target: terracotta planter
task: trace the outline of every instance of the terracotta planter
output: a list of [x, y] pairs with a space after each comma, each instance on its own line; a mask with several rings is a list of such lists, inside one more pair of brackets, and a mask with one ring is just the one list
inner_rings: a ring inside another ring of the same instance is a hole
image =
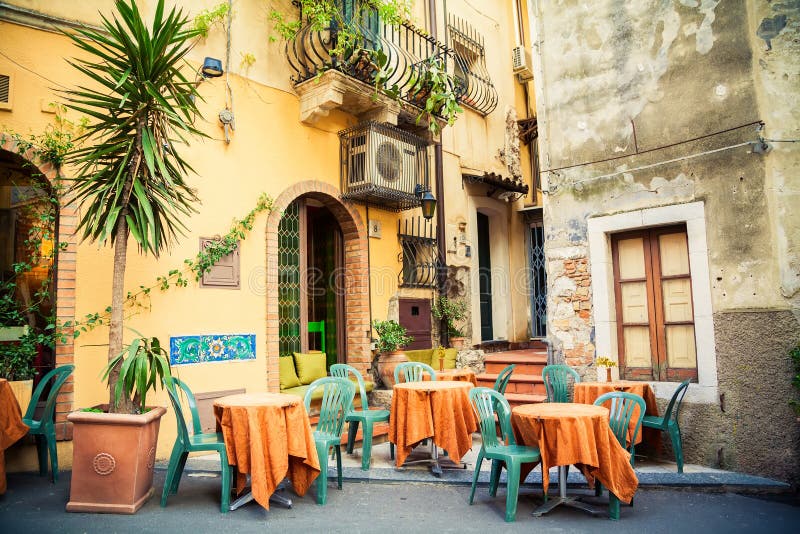
[[377, 365], [379, 374], [384, 385], [388, 388], [392, 388], [395, 384], [394, 375], [394, 371], [398, 364], [409, 361], [405, 354], [401, 351], [393, 351], [395, 352], [381, 354], [378, 358]]
[[9, 381], [8, 383], [19, 405], [22, 414], [24, 415], [32, 398], [33, 386], [33, 379], [17, 381]]
[[465, 344], [465, 339], [467, 338], [461, 337], [450, 337], [449, 339], [451, 348], [454, 348], [459, 350], [464, 348]]
[[[91, 512], [133, 514], [153, 495], [153, 473], [160, 420], [167, 410], [157, 405], [145, 414], [137, 415], [82, 412], [71, 412], [66, 419], [73, 424], [73, 467], [69, 501], [66, 506], [67, 512]], [[108, 406], [99, 406], [103, 410]]]

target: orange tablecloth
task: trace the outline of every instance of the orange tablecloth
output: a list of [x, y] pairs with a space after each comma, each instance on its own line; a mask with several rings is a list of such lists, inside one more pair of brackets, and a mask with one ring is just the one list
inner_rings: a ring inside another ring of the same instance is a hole
[[470, 382], [473, 386], [477, 387], [477, 379], [475, 373], [469, 369], [461, 368], [463, 369], [449, 369], [441, 371], [436, 371], [437, 380], [448, 381]]
[[[603, 394], [614, 391], [622, 391], [639, 395], [645, 400], [646, 406], [645, 415], [659, 416], [659, 412], [654, 393], [652, 388], [648, 382], [619, 380], [610, 382], [582, 382], [574, 384], [574, 402], [584, 404], [591, 404]], [[660, 431], [648, 432], [648, 443], [657, 447], [660, 440]], [[634, 412], [628, 437], [628, 442], [633, 431], [634, 421], [638, 414], [638, 407]], [[642, 428], [637, 436], [635, 444], [641, 443], [646, 429]]]
[[237, 490], [240, 494], [246, 484], [246, 473], [250, 474], [253, 498], [265, 508], [269, 510], [269, 499], [280, 482], [288, 476], [296, 493], [302, 497], [320, 472], [319, 462], [308, 415], [299, 396], [276, 393], [251, 393], [223, 397], [215, 401], [214, 409], [217, 425], [224, 437], [229, 462], [237, 468]]
[[6, 379], [0, 379], [0, 494], [4, 494], [7, 487], [5, 466], [4, 451], [27, 433], [29, 427], [22, 422], [21, 411], [17, 401]]
[[[580, 469], [592, 488], [596, 478], [622, 501], [630, 502], [638, 486], [638, 480], [630, 462], [630, 454], [620, 446], [609, 426], [609, 413], [607, 408], [574, 403], [543, 403], [518, 406], [512, 409], [512, 424], [518, 443], [539, 447], [541, 455], [543, 486], [546, 493], [549, 485], [549, 468], [557, 466], [574, 465]], [[523, 479], [534, 466], [530, 464], [523, 472]]]
[[394, 385], [390, 421], [389, 440], [396, 445], [396, 465], [401, 467], [415, 444], [426, 438], [432, 438], [435, 444], [446, 451], [454, 462], [459, 463], [462, 456], [472, 447], [472, 433], [477, 430], [477, 420], [469, 401], [467, 393], [472, 386], [470, 382], [442, 381], [428, 381], [398, 384]]

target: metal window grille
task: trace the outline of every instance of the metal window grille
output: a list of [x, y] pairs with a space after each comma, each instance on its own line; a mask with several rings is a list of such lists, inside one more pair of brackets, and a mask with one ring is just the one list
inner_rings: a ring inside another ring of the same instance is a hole
[[531, 337], [545, 337], [547, 320], [547, 280], [544, 247], [544, 235], [543, 222], [531, 223], [528, 243], [529, 261], [529, 280], [531, 315]]
[[401, 246], [401, 251], [402, 270], [399, 274], [399, 286], [404, 287], [418, 287], [431, 288], [436, 287], [438, 268], [439, 267], [435, 226], [429, 221], [425, 221], [420, 217], [398, 221], [398, 236]]
[[278, 234], [278, 290], [279, 320], [279, 356], [289, 356], [301, 350], [300, 327], [300, 300], [301, 296], [300, 267], [300, 223], [299, 204], [295, 201], [287, 207], [279, 223]]
[[448, 18], [447, 30], [448, 34], [448, 41], [454, 52], [454, 75], [460, 86], [457, 90], [460, 102], [485, 116], [492, 112], [498, 105], [498, 96], [486, 66], [484, 41], [483, 36], [465, 21], [451, 14]]

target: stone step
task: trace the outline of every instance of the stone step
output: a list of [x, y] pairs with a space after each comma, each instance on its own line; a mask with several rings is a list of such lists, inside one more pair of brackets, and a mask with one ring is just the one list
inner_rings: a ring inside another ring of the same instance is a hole
[[541, 371], [547, 363], [547, 351], [527, 349], [528, 350], [507, 351], [490, 354], [485, 357], [485, 372], [490, 373], [500, 373], [507, 366], [511, 364], [515, 364], [514, 373], [531, 374], [541, 374]]
[[509, 403], [512, 408], [516, 406], [527, 404], [536, 403], [541, 403], [546, 402], [546, 396], [537, 394], [530, 394], [512, 393], [506, 392], [505, 396]]
[[[515, 369], [509, 380], [506, 391], [508, 393], [540, 394], [543, 395], [546, 393], [543, 380], [540, 374], [518, 374]], [[498, 376], [497, 373], [484, 373], [476, 375], [478, 386], [492, 388]]]

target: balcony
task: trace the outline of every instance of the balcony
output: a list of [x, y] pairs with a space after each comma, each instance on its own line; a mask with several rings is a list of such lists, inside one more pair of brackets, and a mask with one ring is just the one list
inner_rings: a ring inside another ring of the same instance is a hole
[[[301, 99], [301, 122], [314, 123], [334, 109], [339, 109], [359, 117], [363, 121], [372, 120], [397, 124], [399, 115], [404, 114], [414, 118], [419, 112], [421, 103], [415, 87], [416, 76], [431, 58], [438, 58], [452, 75], [454, 90], [460, 102], [483, 115], [490, 113], [497, 105], [496, 92], [484, 69], [474, 68], [483, 64], [482, 43], [462, 24], [448, 24], [448, 33], [453, 35], [455, 48], [449, 48], [419, 29], [407, 24], [392, 26], [375, 20], [374, 29], [361, 26], [356, 29], [363, 39], [358, 48], [346, 56], [330, 55], [337, 43], [337, 30], [334, 24], [320, 31], [307, 22], [286, 45], [286, 53], [289, 64], [294, 73], [291, 78]], [[391, 73], [381, 85], [382, 90], [397, 87], [399, 102], [375, 90], [375, 75], [379, 69], [365, 50], [380, 50], [387, 58], [387, 71]]]

